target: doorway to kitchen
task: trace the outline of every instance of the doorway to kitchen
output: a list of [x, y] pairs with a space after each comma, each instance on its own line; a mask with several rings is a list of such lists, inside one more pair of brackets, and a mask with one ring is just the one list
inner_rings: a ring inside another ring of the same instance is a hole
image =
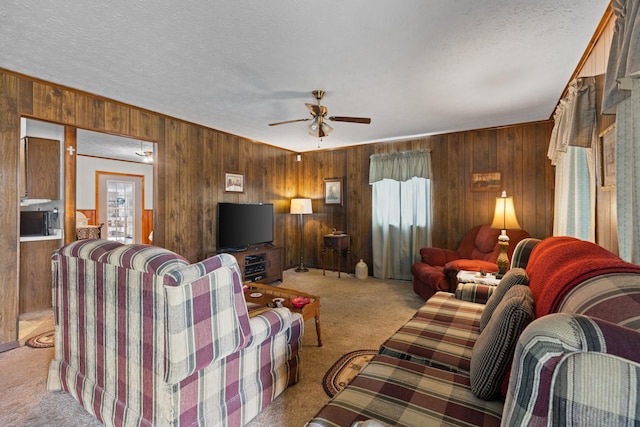
[[103, 238], [127, 244], [132, 243], [142, 243], [142, 217], [144, 209], [144, 175], [121, 174], [112, 172], [96, 171], [96, 180], [98, 187], [96, 195], [96, 206], [98, 221], [105, 224]]

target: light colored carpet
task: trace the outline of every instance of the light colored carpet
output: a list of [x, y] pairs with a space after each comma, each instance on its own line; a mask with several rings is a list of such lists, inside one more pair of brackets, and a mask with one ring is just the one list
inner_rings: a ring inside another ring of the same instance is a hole
[[[324, 277], [320, 269], [311, 269], [306, 273], [297, 273], [293, 270], [284, 271], [284, 281], [276, 286], [304, 291], [321, 297], [321, 324], [323, 347], [318, 348], [314, 320], [306, 321], [303, 339], [303, 368], [301, 381], [288, 389], [250, 423], [249, 427], [268, 426], [301, 427], [329, 400], [322, 387], [322, 379], [327, 370], [345, 353], [356, 350], [376, 348], [412, 316], [424, 301], [412, 291], [411, 282], [377, 280], [372, 278], [361, 280], [343, 273], [338, 280], [336, 272], [327, 271]], [[39, 349], [22, 347], [0, 354], [0, 426], [100, 426], [98, 422], [67, 394], [62, 392], [50, 393], [45, 390], [48, 365], [53, 356], [53, 348]]]

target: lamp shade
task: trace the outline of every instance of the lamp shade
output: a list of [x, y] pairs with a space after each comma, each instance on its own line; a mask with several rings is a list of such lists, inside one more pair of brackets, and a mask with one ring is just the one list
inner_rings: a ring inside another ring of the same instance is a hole
[[290, 214], [313, 214], [311, 199], [306, 198], [295, 198], [291, 200]]
[[491, 228], [506, 230], [508, 229], [515, 230], [521, 229], [515, 213], [513, 202], [513, 198], [511, 196], [507, 197], [505, 193], [500, 197], [496, 198], [496, 203], [494, 217], [491, 224]]

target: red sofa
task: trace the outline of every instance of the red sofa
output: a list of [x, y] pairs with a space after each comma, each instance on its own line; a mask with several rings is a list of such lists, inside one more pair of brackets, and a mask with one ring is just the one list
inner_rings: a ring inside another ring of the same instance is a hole
[[[486, 224], [476, 226], [466, 233], [457, 249], [453, 250], [431, 247], [425, 247], [420, 250], [421, 261], [414, 264], [411, 270], [413, 277], [413, 288], [415, 292], [426, 300], [438, 291], [444, 291], [455, 292], [457, 284], [457, 274], [460, 270], [498, 272], [496, 262], [500, 249], [498, 243], [499, 229], [494, 229]], [[507, 234], [510, 239], [507, 253], [510, 260], [515, 247], [522, 239], [530, 237], [529, 233], [523, 230], [508, 230]]]

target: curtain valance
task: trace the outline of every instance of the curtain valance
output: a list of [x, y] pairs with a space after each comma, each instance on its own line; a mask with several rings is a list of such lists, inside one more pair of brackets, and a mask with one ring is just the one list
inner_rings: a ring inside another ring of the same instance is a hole
[[573, 80], [568, 87], [567, 95], [561, 100], [554, 113], [554, 126], [551, 136], [548, 152], [548, 156], [554, 165], [558, 162], [559, 157], [566, 152], [568, 146], [592, 147], [595, 139], [597, 114], [596, 107], [596, 77], [584, 77]]
[[375, 154], [370, 156], [370, 162], [369, 183], [372, 184], [385, 178], [395, 180], [401, 182], [407, 181], [414, 177], [420, 177], [428, 179], [432, 178], [430, 150], [426, 149], [424, 150]]
[[611, 5], [615, 16], [615, 27], [608, 60], [602, 107], [603, 114], [615, 114], [617, 105], [623, 100], [629, 97], [631, 92], [630, 83], [626, 81], [624, 90], [619, 85], [631, 77], [640, 77], [640, 2], [632, 0], [614, 0]]

